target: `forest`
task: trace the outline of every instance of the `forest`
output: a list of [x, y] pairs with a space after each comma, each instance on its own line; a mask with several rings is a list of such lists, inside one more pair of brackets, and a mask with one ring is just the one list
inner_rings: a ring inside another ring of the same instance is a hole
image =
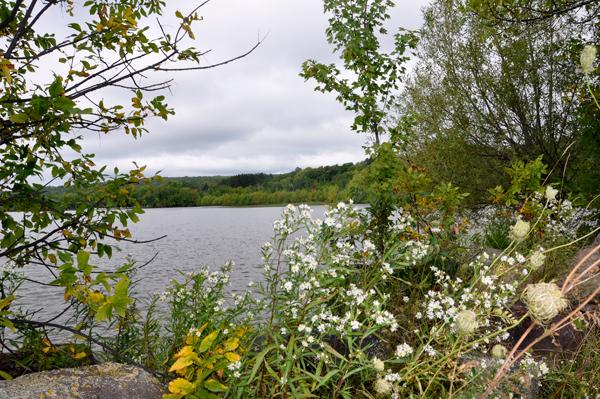
[[[355, 164], [351, 163], [313, 168], [297, 169], [291, 172], [282, 174], [241, 174], [232, 176], [188, 177], [172, 177], [154, 181], [147, 186], [136, 187], [131, 195], [143, 208], [150, 207], [228, 206], [267, 205], [294, 203], [334, 203], [349, 200], [351, 189], [350, 184], [355, 174], [369, 164], [368, 160]], [[61, 198], [67, 201], [72, 194], [73, 188], [67, 189], [61, 186], [50, 186], [45, 189], [57, 199]], [[71, 209], [76, 205], [72, 202]]]

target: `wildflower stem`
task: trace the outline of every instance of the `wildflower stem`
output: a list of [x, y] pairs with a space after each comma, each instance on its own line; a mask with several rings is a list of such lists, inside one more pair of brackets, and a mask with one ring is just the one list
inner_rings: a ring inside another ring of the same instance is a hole
[[577, 242], [589, 237], [590, 236], [599, 231], [600, 231], [600, 227], [598, 227], [587, 234], [577, 239], [565, 244], [558, 246], [545, 250], [544, 249], [544, 253], [550, 252], [559, 249], [566, 247], [568, 247]]
[[600, 106], [594, 94], [591, 89], [590, 85], [588, 72], [586, 70], [585, 74], [587, 83], [588, 92], [589, 91], [593, 98], [595, 103], [600, 110]]
[[[588, 253], [571, 271], [565, 280], [565, 281], [562, 288], [563, 293], [569, 292], [568, 291], [568, 290], [565, 291], [567, 284], [573, 275], [579, 267], [587, 261], [587, 259], [599, 249], [600, 249], [600, 246], [597, 246]], [[599, 229], [600, 231], [600, 228], [599, 228], [590, 233], [591, 234]], [[552, 250], [559, 248], [558, 246], [557, 248], [553, 248]], [[585, 236], [581, 238], [585, 238], [587, 236]], [[570, 287], [569, 290], [571, 289]]]

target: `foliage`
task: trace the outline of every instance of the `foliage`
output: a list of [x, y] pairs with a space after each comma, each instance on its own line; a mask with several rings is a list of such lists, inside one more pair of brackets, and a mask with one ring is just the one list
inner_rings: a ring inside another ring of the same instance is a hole
[[533, 25], [489, 25], [476, 14], [462, 11], [460, 1], [440, 0], [434, 2], [425, 9], [425, 22], [417, 54], [420, 60], [410, 77], [401, 96], [395, 122], [410, 135], [404, 146], [406, 155], [429, 171], [434, 181], [451, 181], [472, 194], [471, 201], [486, 202], [487, 189], [506, 184], [504, 169], [518, 160], [528, 163], [543, 154], [542, 161], [555, 171], [550, 182], [560, 182], [566, 191], [570, 191], [585, 181], [598, 167], [597, 153], [593, 153], [580, 142], [581, 132], [586, 129], [576, 110], [585, 76], [577, 71], [580, 40], [594, 36], [598, 27], [592, 23], [570, 24], [562, 19], [540, 21]]
[[415, 33], [401, 28], [399, 33], [394, 36], [395, 42], [394, 50], [389, 54], [381, 53], [378, 35], [386, 35], [387, 31], [383, 26], [384, 22], [390, 18], [386, 11], [395, 5], [391, 0], [324, 0], [324, 11], [332, 14], [326, 33], [328, 42], [334, 46], [334, 52], [340, 51], [340, 55], [345, 71], [351, 73], [352, 79], [342, 77], [342, 72], [335, 64], [325, 65], [313, 60], [306, 61], [302, 66], [301, 76], [307, 79], [315, 79], [319, 85], [315, 90], [323, 92], [337, 92], [337, 100], [356, 115], [351, 128], [358, 132], [374, 134], [375, 143], [380, 143], [380, 138], [386, 130], [382, 123], [386, 113], [395, 98], [394, 91], [398, 89], [401, 75], [405, 72], [405, 67], [401, 65], [409, 59], [404, 54], [406, 50], [415, 48], [418, 39]]
[[[319, 202], [336, 203], [349, 198], [348, 184], [356, 173], [363, 168], [369, 160], [355, 164], [349, 163], [338, 165], [300, 169], [287, 173], [274, 175], [261, 173], [255, 174], [244, 174], [233, 176], [211, 176], [167, 178], [162, 181], [153, 181], [147, 186], [136, 189], [130, 196], [143, 207], [231, 206]], [[77, 193], [73, 190], [60, 187], [46, 187], [45, 190], [54, 198], [59, 198], [67, 202], [69, 207], [73, 207], [70, 198]]]
[[536, 23], [546, 19], [558, 18], [566, 15], [571, 18], [577, 21], [585, 20], [589, 21], [598, 16], [599, 7], [596, 1], [592, 0], [578, 0], [574, 1], [564, 0], [545, 0], [541, 1], [531, 0], [498, 0], [494, 1], [486, 0], [470, 0], [466, 2], [468, 8], [476, 12], [480, 15], [494, 22], [529, 23]]
[[[0, 257], [13, 268], [24, 270], [24, 278], [30, 279], [34, 268], [47, 275], [34, 283], [63, 287], [65, 302], [79, 301], [100, 321], [125, 316], [131, 300], [128, 296], [128, 264], [113, 272], [99, 270], [93, 263], [94, 256], [111, 256], [113, 245], [104, 240], [131, 240], [127, 222], [136, 222], [142, 210], [132, 195], [135, 186], [155, 180], [144, 176], [144, 166], [123, 173], [116, 169], [109, 173], [105, 167], [96, 167], [92, 154], [81, 154], [82, 133], [96, 132], [104, 134], [120, 130], [136, 138], [147, 132], [144, 123], [146, 118], [156, 116], [166, 120], [173, 113], [162, 94], [146, 100], [144, 93], [168, 89], [170, 82], [143, 81], [154, 72], [212, 67], [198, 65], [202, 53], [192, 47], [185, 47], [183, 40], [187, 36], [194, 40], [191, 24], [200, 19], [195, 10], [186, 16], [176, 11], [177, 24], [172, 34], [160, 26], [162, 34], [157, 38], [150, 38], [150, 21], [161, 15], [165, 3], [159, 0], [89, 1], [77, 6], [71, 1], [27, 2], [0, 2], [0, 85], [0, 220], [1, 224]], [[69, 197], [53, 197], [44, 190], [51, 182], [60, 182], [71, 189]], [[108, 88], [129, 96], [131, 104], [126, 106], [103, 99]], [[2, 285], [2, 303], [11, 299], [18, 287]], [[55, 16], [61, 12], [70, 20], [65, 34]], [[13, 311], [5, 307], [1, 320], [3, 326], [12, 327], [6, 316]]]

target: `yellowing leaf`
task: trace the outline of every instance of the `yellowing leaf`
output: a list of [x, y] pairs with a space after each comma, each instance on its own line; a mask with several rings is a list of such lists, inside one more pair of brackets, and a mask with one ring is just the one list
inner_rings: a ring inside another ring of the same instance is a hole
[[235, 353], [231, 352], [228, 352], [224, 354], [224, 357], [229, 361], [233, 363], [240, 360], [241, 358], [241, 356]]
[[204, 387], [209, 390], [215, 392], [220, 392], [224, 391], [228, 389], [228, 387], [224, 385], [213, 379], [209, 380], [208, 380], [204, 383]]
[[6, 380], [12, 380], [13, 378], [12, 376], [7, 373], [3, 371], [0, 371], [0, 376]]
[[74, 359], [77, 360], [81, 359], [85, 357], [86, 357], [86, 353], [82, 352], [75, 355]]
[[239, 338], [230, 338], [227, 342], [226, 340], [223, 350], [226, 351], [230, 351], [235, 350], [238, 346], [239, 348]]
[[208, 350], [212, 345], [216, 339], [219, 333], [219, 330], [217, 330], [205, 337], [201, 343], [199, 348], [198, 351], [199, 354], [204, 352]]
[[192, 391], [193, 387], [192, 383], [182, 378], [178, 378], [178, 379], [171, 381], [171, 382], [168, 387], [169, 391], [176, 394], [184, 394], [184, 395], [188, 394]]
[[104, 295], [100, 293], [96, 292], [93, 292], [88, 295], [89, 302], [98, 303], [102, 301], [104, 299]]
[[179, 370], [185, 368], [190, 365], [193, 364], [194, 359], [190, 355], [190, 357], [181, 358], [176, 361], [171, 367], [168, 372]]
[[193, 347], [191, 346], [187, 346], [183, 348], [177, 353], [177, 354], [173, 356], [173, 358], [186, 357], [190, 356], [193, 352]]

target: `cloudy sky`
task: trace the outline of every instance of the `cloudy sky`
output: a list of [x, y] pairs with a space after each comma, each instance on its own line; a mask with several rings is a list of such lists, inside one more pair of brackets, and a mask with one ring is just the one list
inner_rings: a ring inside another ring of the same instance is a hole
[[[301, 64], [309, 58], [325, 63], [337, 62], [337, 57], [326, 41], [327, 16], [323, 13], [322, 2], [318, 0], [211, 0], [198, 11], [204, 19], [192, 25], [196, 39], [185, 43], [201, 50], [212, 50], [202, 61], [203, 65], [213, 64], [241, 54], [253, 47], [259, 38], [264, 41], [252, 54], [233, 63], [213, 69], [165, 74], [158, 77], [175, 78], [170, 91], [165, 93], [167, 102], [177, 113], [166, 122], [156, 118], [148, 122], [149, 133], [136, 140], [122, 132], [114, 132], [109, 135], [84, 134], [84, 151], [96, 154], [97, 164], [128, 170], [134, 160], [140, 165], [147, 165], [150, 174], [160, 170], [163, 176], [227, 175], [258, 172], [283, 173], [294, 169], [361, 161], [365, 157], [363, 148], [365, 137], [349, 130], [354, 116], [335, 100], [335, 95], [314, 92], [315, 81], [305, 82], [299, 75]], [[421, 8], [428, 0], [397, 0], [387, 27], [391, 33], [396, 33], [398, 27], [417, 30], [421, 24]], [[170, 7], [175, 6], [184, 14], [192, 10], [195, 2], [190, 0], [167, 1]], [[176, 29], [174, 20], [166, 19], [165, 28]], [[121, 103], [129, 103], [130, 94], [125, 93]], [[173, 15], [176, 8], [168, 8], [164, 15]]]

